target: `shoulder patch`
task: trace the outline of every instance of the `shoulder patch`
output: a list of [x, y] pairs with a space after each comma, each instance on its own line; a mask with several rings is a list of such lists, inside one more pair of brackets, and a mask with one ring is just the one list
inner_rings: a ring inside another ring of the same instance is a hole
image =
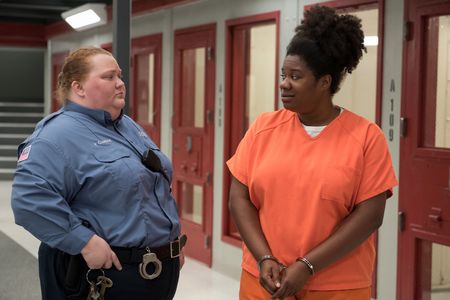
[[24, 161], [28, 159], [31, 149], [31, 145], [30, 145], [26, 147], [22, 150], [22, 151], [18, 159], [18, 162]]

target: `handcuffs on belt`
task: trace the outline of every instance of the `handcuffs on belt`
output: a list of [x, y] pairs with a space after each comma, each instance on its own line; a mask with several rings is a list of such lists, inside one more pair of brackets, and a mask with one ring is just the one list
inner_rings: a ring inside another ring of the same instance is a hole
[[[147, 279], [151, 280], [157, 277], [161, 274], [162, 268], [162, 264], [161, 262], [156, 255], [156, 254], [151, 252], [148, 246], [146, 249], [148, 253], [144, 254], [142, 259], [142, 263], [139, 264], [139, 272], [141, 276], [145, 279]], [[154, 272], [152, 274], [148, 274], [147, 271], [147, 266], [150, 262], [151, 263], [153, 264], [155, 268]]]
[[[142, 258], [142, 263], [139, 264], [139, 272], [141, 276], [145, 279], [151, 280], [158, 277], [161, 273], [162, 269], [162, 264], [155, 253], [152, 253], [149, 247], [146, 247], [146, 251], [149, 253], [144, 254]], [[170, 243], [170, 258], [175, 258], [180, 256], [182, 245], [180, 239]], [[147, 267], [151, 262], [155, 269], [152, 274], [148, 274]], [[177, 245], [178, 249], [173, 247], [173, 245]], [[174, 256], [174, 250], [178, 250]]]

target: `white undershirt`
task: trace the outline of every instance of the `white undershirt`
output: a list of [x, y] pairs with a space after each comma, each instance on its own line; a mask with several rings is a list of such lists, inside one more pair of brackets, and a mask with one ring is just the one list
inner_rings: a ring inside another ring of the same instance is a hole
[[[314, 138], [315, 137], [321, 133], [321, 131], [328, 125], [318, 126], [308, 126], [302, 123], [303, 126], [308, 135], [309, 135]], [[341, 106], [340, 109], [340, 115], [343, 111], [343, 109]]]
[[320, 133], [326, 126], [327, 125], [321, 126], [309, 126], [305, 125], [302, 123], [303, 126], [308, 135], [309, 135], [314, 138], [315, 137], [320, 134]]

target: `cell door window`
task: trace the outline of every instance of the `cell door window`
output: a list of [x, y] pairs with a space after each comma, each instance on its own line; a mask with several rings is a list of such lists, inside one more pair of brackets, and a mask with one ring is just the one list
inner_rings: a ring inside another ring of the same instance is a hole
[[182, 93], [186, 99], [192, 99], [193, 105], [184, 105], [181, 111], [181, 125], [191, 127], [200, 128], [204, 128], [204, 112], [205, 108], [204, 104], [205, 82], [205, 72], [206, 50], [203, 46], [202, 48], [189, 49], [183, 50], [182, 55]]
[[[278, 16], [278, 11], [257, 16], [227, 21], [228, 30], [227, 49], [228, 53], [227, 70], [227, 105], [225, 109], [225, 134], [226, 140], [225, 153], [225, 161], [233, 154], [248, 128], [261, 113], [275, 110], [277, 106], [278, 92]], [[237, 245], [241, 242], [237, 229], [230, 216], [227, 207], [230, 176], [227, 169], [224, 173], [224, 209], [223, 214], [224, 218], [223, 239]]]
[[129, 114], [139, 123], [154, 142], [158, 145], [160, 144], [161, 97], [161, 64], [162, 56], [161, 52], [162, 44], [162, 34], [156, 34], [154, 35], [146, 36], [133, 39], [131, 43], [132, 47], [132, 67], [130, 71], [131, 77], [131, 86], [129, 106]]
[[450, 299], [450, 247], [445, 245], [424, 240], [417, 240], [418, 257], [419, 257], [416, 283], [416, 294], [420, 295], [420, 299], [437, 300], [443, 300]]
[[275, 107], [274, 105], [277, 90], [273, 80], [276, 76], [276, 24], [268, 24], [256, 26], [249, 28], [247, 32], [249, 40], [248, 43], [248, 69], [246, 73], [245, 84], [246, 82], [245, 97], [244, 123], [245, 131], [253, 123], [257, 116], [264, 112], [273, 111]]
[[154, 123], [154, 62], [155, 56], [152, 52], [150, 54], [137, 55], [137, 64], [139, 65], [137, 78], [138, 77], [136, 96], [139, 109], [137, 112], [136, 117], [137, 121], [149, 123]]
[[365, 35], [364, 44], [367, 49], [367, 53], [364, 53], [356, 69], [351, 74], [347, 74], [342, 83], [340, 89], [333, 99], [334, 104], [341, 106], [373, 122], [377, 122], [377, 85], [378, 45], [379, 40], [378, 31], [378, 8], [367, 8], [361, 7], [357, 10], [343, 9], [339, 9], [338, 12], [351, 14], [361, 19], [362, 23], [362, 29]]
[[430, 17], [427, 24], [426, 41], [429, 46], [426, 49], [427, 53], [426, 58], [426, 76], [424, 77], [426, 81], [425, 91], [428, 100], [434, 99], [435, 105], [428, 105], [424, 111], [425, 126], [422, 135], [422, 143], [424, 147], [429, 147], [450, 148], [450, 44], [450, 15]]
[[203, 190], [202, 186], [179, 181], [179, 201], [182, 202], [181, 213], [182, 217], [185, 219], [200, 225], [204, 224], [203, 223]]

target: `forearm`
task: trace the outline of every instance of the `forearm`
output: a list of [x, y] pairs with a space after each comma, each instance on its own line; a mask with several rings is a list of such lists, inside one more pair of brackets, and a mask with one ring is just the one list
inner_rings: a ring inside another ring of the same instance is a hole
[[345, 219], [342, 222], [338, 229], [327, 239], [304, 256], [311, 262], [314, 267], [314, 271], [317, 272], [327, 267], [345, 256], [360, 245], [377, 229], [381, 226], [383, 218], [386, 195], [383, 193], [367, 201], [358, 207]]
[[243, 240], [255, 259], [258, 260], [261, 256], [271, 254], [270, 248], [266, 240], [261, 227], [257, 209], [249, 199], [247, 188], [235, 179], [234, 178], [230, 192], [230, 199], [229, 206], [231, 214], [237, 226]]

